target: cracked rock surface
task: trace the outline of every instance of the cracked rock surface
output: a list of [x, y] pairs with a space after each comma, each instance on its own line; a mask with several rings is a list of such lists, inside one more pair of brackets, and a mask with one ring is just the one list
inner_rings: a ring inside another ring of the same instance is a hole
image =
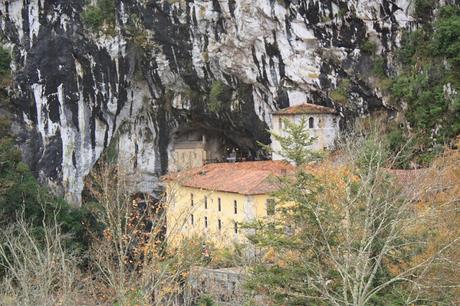
[[[256, 156], [258, 150], [257, 141], [269, 143], [270, 113], [276, 109], [305, 102], [315, 103], [336, 108], [345, 119], [386, 108], [386, 96], [372, 85], [371, 71], [375, 57], [384, 58], [384, 69], [390, 73], [395, 70], [394, 59], [403, 31], [414, 26], [409, 0], [346, 0], [197, 0], [193, 1], [115, 0], [115, 23], [111, 29], [98, 33], [83, 24], [81, 16], [85, 9], [83, 0], [11, 0], [1, 2], [0, 30], [5, 39], [3, 44], [13, 51], [14, 92], [13, 99], [16, 121], [20, 128], [17, 134], [24, 157], [39, 178], [72, 203], [80, 204], [84, 178], [110, 144], [115, 146], [119, 160], [128, 165], [136, 178], [133, 187], [136, 191], [153, 192], [160, 190], [159, 177], [168, 170], [174, 139], [180, 131], [197, 130], [212, 133]], [[346, 105], [333, 100], [330, 93], [340, 85], [342, 80], [348, 80], [350, 93]], [[217, 106], [211, 104], [211, 96], [218, 86], [223, 97]], [[375, 46], [374, 55], [364, 51], [362, 47], [365, 43]]]

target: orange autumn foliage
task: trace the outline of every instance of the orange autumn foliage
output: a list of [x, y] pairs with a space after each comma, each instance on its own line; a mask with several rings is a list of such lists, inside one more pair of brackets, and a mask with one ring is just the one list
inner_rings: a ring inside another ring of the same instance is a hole
[[452, 243], [452, 247], [443, 252], [438, 264], [426, 271], [425, 282], [429, 285], [435, 283], [438, 287], [427, 289], [427, 293], [435, 296], [444, 295], [454, 296], [454, 304], [460, 304], [460, 244], [458, 240], [460, 236], [460, 150], [447, 149], [444, 154], [434, 161], [423, 181], [424, 192], [420, 200], [416, 205], [421, 214], [429, 215], [423, 231], [427, 237], [427, 247], [423, 253], [413, 258], [412, 262], [415, 263], [419, 262], [430, 256], [445, 246]]

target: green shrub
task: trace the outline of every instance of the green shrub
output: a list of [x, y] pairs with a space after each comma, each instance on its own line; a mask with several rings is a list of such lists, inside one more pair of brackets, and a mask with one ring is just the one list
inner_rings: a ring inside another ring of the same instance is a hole
[[414, 142], [407, 137], [402, 129], [396, 126], [394, 126], [387, 132], [386, 137], [387, 144], [389, 149], [393, 156], [396, 156], [395, 165], [398, 168], [410, 168], [410, 163], [414, 157]]
[[53, 196], [49, 190], [39, 184], [37, 180], [33, 175], [28, 166], [21, 161], [21, 155], [19, 151], [15, 146], [13, 139], [2, 136], [0, 144], [0, 229], [15, 222], [18, 216], [22, 215], [26, 221], [36, 228], [38, 233], [43, 225], [43, 220], [50, 222], [55, 216], [58, 223], [62, 224], [64, 232], [73, 234], [75, 238], [72, 242], [71, 248], [87, 248], [87, 243], [85, 231], [83, 227], [82, 222], [86, 213], [84, 210], [71, 208], [63, 199]]
[[116, 163], [118, 159], [118, 148], [119, 138], [117, 137], [113, 137], [109, 145], [105, 150], [103, 154], [103, 158], [110, 164]]
[[338, 89], [336, 89], [330, 92], [330, 98], [335, 102], [339, 103], [343, 105], [347, 103], [347, 94], [342, 91]]
[[460, 66], [460, 17], [459, 8], [451, 6], [447, 7], [443, 7], [440, 12], [440, 17], [435, 25], [436, 29], [431, 44], [431, 49], [434, 55], [443, 56], [447, 57], [453, 65]]
[[7, 92], [5, 89], [9, 87], [11, 84], [11, 69], [10, 67], [12, 59], [9, 50], [8, 50], [4, 48], [0, 45], [0, 103], [2, 104], [6, 104], [9, 100], [7, 96]]
[[5, 75], [9, 74], [10, 70], [11, 58], [10, 52], [6, 49], [1, 46], [0, 47], [0, 75]]
[[372, 71], [373, 74], [377, 76], [382, 78], [386, 77], [385, 68], [385, 62], [383, 58], [379, 57], [380, 58], [375, 58], [374, 61]]
[[377, 45], [373, 42], [368, 39], [367, 39], [363, 41], [360, 48], [363, 53], [369, 54], [374, 55], [377, 49]]
[[213, 296], [211, 296], [207, 294], [202, 294], [197, 301], [197, 305], [202, 306], [212, 306], [216, 305], [212, 297]]
[[116, 6], [114, 0], [98, 0], [96, 5], [88, 5], [82, 13], [82, 19], [85, 24], [92, 30], [96, 31], [100, 30], [105, 23], [111, 27], [115, 26], [115, 22]]
[[418, 18], [422, 20], [429, 20], [429, 18], [436, 5], [436, 1], [434, 0], [415, 0], [414, 7], [414, 17]]
[[346, 15], [349, 11], [348, 7], [345, 5], [343, 5], [339, 10], [337, 14], [338, 17], [342, 17]]
[[230, 101], [232, 90], [226, 84], [219, 80], [215, 80], [212, 84], [209, 92], [208, 103], [208, 111], [216, 113], [222, 111], [226, 103]]
[[345, 79], [341, 80], [338, 87], [330, 92], [329, 96], [334, 102], [339, 103], [343, 105], [346, 105], [348, 101], [348, 92], [351, 85], [351, 83], [349, 79]]
[[413, 41], [417, 41], [419, 37], [417, 36], [421, 36], [422, 32], [419, 30], [417, 30], [413, 32], [407, 32], [403, 33], [401, 43], [401, 47], [397, 52], [397, 57], [398, 61], [402, 63], [404, 65], [412, 64], [413, 60], [413, 57], [417, 49], [416, 50], [416, 46]]
[[0, 115], [0, 137], [4, 137], [9, 134], [11, 125], [11, 122], [7, 117], [3, 116]]
[[393, 83], [392, 79], [384, 77], [378, 79], [377, 84], [378, 88], [382, 89], [381, 90], [386, 92], [390, 90], [393, 84]]
[[88, 6], [84, 12], [82, 14], [82, 19], [85, 24], [90, 28], [93, 30], [99, 30], [103, 24], [104, 20], [102, 13], [102, 10], [97, 6]]

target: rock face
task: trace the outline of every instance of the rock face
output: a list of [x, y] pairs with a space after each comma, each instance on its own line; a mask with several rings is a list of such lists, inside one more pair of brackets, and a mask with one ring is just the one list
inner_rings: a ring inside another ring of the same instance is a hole
[[[124, 165], [128, 165], [137, 179], [134, 189], [146, 192], [159, 191], [159, 176], [167, 171], [175, 137], [179, 132], [194, 130], [216, 134], [253, 156], [257, 154], [257, 141], [269, 143], [270, 112], [280, 108], [305, 102], [315, 103], [336, 108], [345, 119], [385, 107], [385, 97], [374, 84], [372, 70], [376, 58], [383, 59], [383, 68], [389, 73], [394, 72], [393, 61], [403, 30], [412, 26], [410, 0], [205, 0], [167, 0], [116, 0], [115, 23], [111, 29], [97, 33], [83, 24], [81, 14], [85, 9], [83, 0], [11, 0], [0, 2], [1, 29], [5, 45], [12, 49], [15, 86], [13, 90], [19, 141], [26, 160], [42, 181], [52, 186], [73, 203], [80, 204], [83, 180], [106, 148], [112, 147]], [[350, 99], [340, 103], [330, 94], [345, 83]]]

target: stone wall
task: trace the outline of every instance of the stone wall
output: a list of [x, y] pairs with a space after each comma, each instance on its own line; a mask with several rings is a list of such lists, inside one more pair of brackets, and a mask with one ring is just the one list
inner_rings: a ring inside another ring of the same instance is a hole
[[211, 296], [217, 305], [239, 306], [243, 304], [244, 298], [244, 294], [242, 286], [244, 279], [244, 268], [231, 268], [213, 269], [201, 267], [193, 267], [190, 274], [189, 279], [190, 290], [186, 299], [187, 300], [192, 300], [205, 294], [206, 295]]

